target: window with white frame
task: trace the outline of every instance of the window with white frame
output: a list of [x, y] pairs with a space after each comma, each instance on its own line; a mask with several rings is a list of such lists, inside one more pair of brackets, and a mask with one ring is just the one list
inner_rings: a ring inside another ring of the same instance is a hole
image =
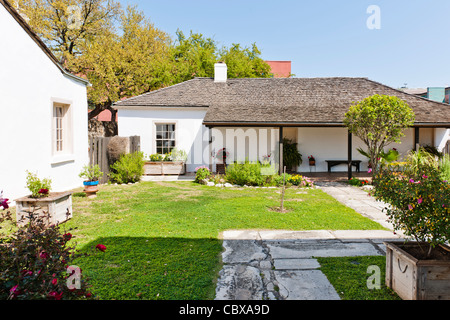
[[53, 143], [53, 155], [69, 154], [72, 153], [72, 131], [70, 115], [71, 114], [70, 105], [61, 103], [53, 103], [53, 113], [52, 126], [53, 134], [52, 132]]
[[159, 154], [167, 154], [171, 152], [176, 146], [176, 125], [173, 123], [155, 123], [156, 129], [156, 152]]

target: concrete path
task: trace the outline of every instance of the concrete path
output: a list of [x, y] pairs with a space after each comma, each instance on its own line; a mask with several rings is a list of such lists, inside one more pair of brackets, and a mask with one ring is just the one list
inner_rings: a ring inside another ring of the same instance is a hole
[[[222, 233], [224, 251], [222, 257], [224, 266], [220, 273], [216, 289], [216, 300], [260, 300], [264, 299], [279, 300], [339, 300], [339, 296], [324, 274], [319, 270], [320, 266], [316, 257], [369, 256], [385, 255], [385, 248], [382, 241], [402, 238], [400, 234], [394, 234], [392, 230], [331, 231], [327, 230], [305, 231], [259, 230], [229, 230]], [[391, 227], [386, 221], [386, 215], [381, 211], [384, 205], [377, 202], [366, 193], [358, 188], [340, 183], [321, 183], [317, 186], [324, 191], [361, 214], [368, 217], [390, 229]]]

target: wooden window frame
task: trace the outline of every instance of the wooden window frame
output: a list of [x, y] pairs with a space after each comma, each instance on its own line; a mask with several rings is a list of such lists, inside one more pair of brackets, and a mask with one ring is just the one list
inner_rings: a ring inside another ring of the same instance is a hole
[[[169, 152], [175, 148], [177, 148], [178, 140], [178, 122], [176, 121], [154, 121], [153, 124], [153, 132], [154, 130], [153, 139], [153, 147], [154, 153], [164, 154], [168, 154], [166, 153], [160, 153], [158, 152], [158, 148], [162, 148], [164, 149], [166, 147], [158, 147], [158, 142], [156, 141], [174, 141], [174, 146], [172, 147], [168, 147], [169, 149], [168, 150]], [[171, 139], [165, 138], [158, 139], [158, 129], [157, 131], [159, 125], [173, 125], [174, 127], [174, 138]], [[160, 150], [163, 151], [165, 150]]]

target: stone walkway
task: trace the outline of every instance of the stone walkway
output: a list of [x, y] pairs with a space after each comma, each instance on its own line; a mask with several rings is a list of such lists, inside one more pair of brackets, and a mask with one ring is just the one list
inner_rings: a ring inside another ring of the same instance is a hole
[[[380, 230], [358, 231], [330, 231], [326, 230], [308, 231], [258, 230], [230, 230], [222, 233], [224, 251], [222, 257], [224, 265], [220, 273], [216, 289], [216, 300], [260, 300], [264, 299], [279, 300], [339, 300], [339, 296], [324, 274], [319, 270], [320, 266], [316, 257], [369, 256], [385, 255], [385, 248], [382, 241], [400, 239], [401, 235], [395, 234], [391, 231]], [[321, 183], [317, 186], [324, 191], [358, 212], [378, 222], [387, 228], [391, 229], [382, 210], [384, 205], [377, 202], [366, 193], [358, 188], [340, 183]]]

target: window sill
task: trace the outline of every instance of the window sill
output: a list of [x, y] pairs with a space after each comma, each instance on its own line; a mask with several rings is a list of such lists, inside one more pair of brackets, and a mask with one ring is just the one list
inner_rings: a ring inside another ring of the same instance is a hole
[[52, 165], [65, 163], [68, 162], [74, 162], [75, 160], [75, 155], [73, 154], [65, 154], [63, 155], [54, 155], [51, 160], [51, 163]]

